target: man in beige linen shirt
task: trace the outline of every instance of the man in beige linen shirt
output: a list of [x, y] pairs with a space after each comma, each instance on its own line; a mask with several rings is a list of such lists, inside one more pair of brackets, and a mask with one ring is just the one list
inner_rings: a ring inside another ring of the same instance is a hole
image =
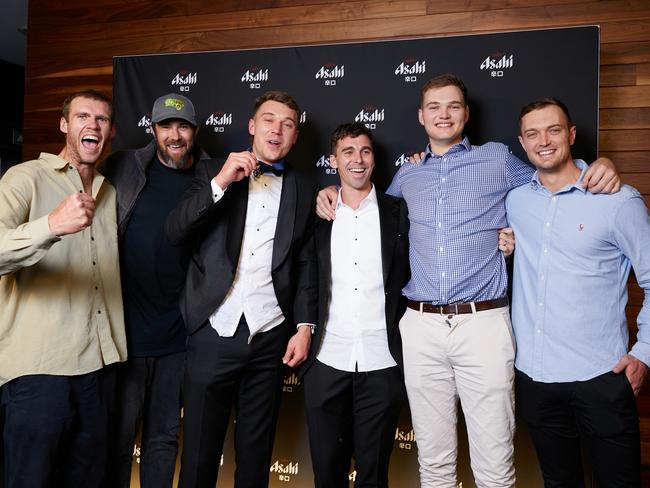
[[106, 438], [106, 390], [110, 383], [103, 366], [127, 359], [117, 249], [116, 208], [115, 190], [94, 168], [113, 134], [112, 108], [109, 100], [99, 92], [85, 91], [69, 96], [64, 103], [59, 128], [65, 136], [65, 146], [58, 156], [41, 152], [39, 158], [11, 168], [0, 181], [0, 386], [6, 415], [3, 435], [5, 468], [4, 481], [6, 487], [98, 487], [105, 464]]

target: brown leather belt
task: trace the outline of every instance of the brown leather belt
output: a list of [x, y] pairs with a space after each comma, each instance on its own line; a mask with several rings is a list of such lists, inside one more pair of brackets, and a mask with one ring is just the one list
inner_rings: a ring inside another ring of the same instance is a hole
[[[434, 305], [430, 303], [408, 300], [408, 308], [426, 313], [433, 313], [444, 315], [469, 314], [474, 312], [473, 311], [471, 303], [460, 303], [441, 305]], [[474, 309], [477, 311], [483, 311], [508, 306], [509, 302], [507, 297], [503, 297], [498, 299], [474, 302]]]

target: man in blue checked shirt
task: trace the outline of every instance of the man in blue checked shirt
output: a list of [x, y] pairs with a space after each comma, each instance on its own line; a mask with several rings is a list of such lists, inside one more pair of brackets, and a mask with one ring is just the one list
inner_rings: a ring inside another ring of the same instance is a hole
[[[421, 162], [401, 166], [386, 193], [405, 199], [408, 205], [411, 279], [402, 292], [408, 299], [408, 307], [400, 323], [403, 345], [405, 380], [417, 443], [422, 487], [451, 488], [456, 486], [457, 433], [457, 404], [460, 399], [468, 430], [472, 470], [478, 487], [513, 487], [515, 482], [513, 447], [514, 422], [514, 342], [508, 310], [506, 266], [498, 245], [498, 229], [506, 226], [505, 198], [508, 191], [530, 181], [534, 169], [514, 156], [505, 145], [493, 142], [474, 147], [462, 133], [469, 117], [466, 88], [460, 78], [447, 74], [432, 79], [421, 89], [421, 106], [417, 115], [428, 136], [429, 144]], [[584, 182], [592, 192], [616, 190], [619, 180], [611, 161], [597, 161], [588, 169]], [[318, 213], [322, 218], [334, 218], [332, 190], [319, 194]]]
[[[529, 183], [510, 192], [506, 201], [508, 217], [517, 237], [513, 286], [512, 320], [517, 343], [516, 372], [518, 407], [527, 424], [537, 451], [546, 487], [583, 487], [580, 445], [586, 446], [597, 485], [605, 487], [640, 487], [640, 438], [635, 396], [639, 392], [650, 363], [650, 217], [642, 196], [627, 184], [615, 196], [596, 195], [585, 192], [582, 183], [587, 167], [584, 161], [572, 158], [570, 147], [577, 134], [564, 103], [547, 97], [533, 102], [521, 110], [519, 141], [537, 170]], [[645, 295], [644, 304], [637, 318], [638, 328], [637, 341], [628, 353], [628, 331], [626, 319], [627, 281], [632, 266]]]

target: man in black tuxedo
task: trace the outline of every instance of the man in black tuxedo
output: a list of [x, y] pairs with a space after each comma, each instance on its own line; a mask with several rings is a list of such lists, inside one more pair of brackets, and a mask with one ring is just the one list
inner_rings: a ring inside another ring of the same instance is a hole
[[398, 324], [406, 305], [401, 289], [409, 280], [408, 243], [408, 218], [405, 201], [377, 192], [370, 179], [374, 165], [372, 133], [361, 123], [339, 125], [332, 135], [330, 165], [338, 170], [341, 181], [335, 221], [320, 220], [315, 227], [319, 277], [319, 320], [308, 360], [302, 367], [312, 461], [316, 488], [347, 488], [351, 457], [355, 459], [356, 476], [355, 487], [387, 487], [389, 462], [404, 392], [403, 380], [400, 368], [402, 361], [401, 342]]
[[190, 262], [181, 308], [189, 334], [184, 385], [184, 436], [179, 487], [188, 488], [215, 487], [220, 457], [232, 407], [236, 410], [235, 450], [236, 456], [235, 488], [259, 488], [268, 485], [269, 469], [285, 364], [293, 368], [306, 359], [316, 318], [317, 283], [312, 231], [315, 186], [283, 160], [297, 139], [300, 109], [288, 93], [272, 91], [258, 97], [248, 127], [253, 146], [248, 150], [229, 154], [226, 160], [201, 161], [185, 200], [168, 216], [167, 232], [173, 243], [193, 242], [196, 248]]

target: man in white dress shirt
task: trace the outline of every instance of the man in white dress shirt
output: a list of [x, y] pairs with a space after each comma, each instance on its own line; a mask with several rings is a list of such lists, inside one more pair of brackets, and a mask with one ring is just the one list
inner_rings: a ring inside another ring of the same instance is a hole
[[404, 392], [401, 370], [401, 341], [397, 324], [405, 308], [405, 303], [400, 291], [409, 278], [408, 257], [408, 219], [404, 201], [376, 191], [370, 179], [374, 167], [373, 134], [361, 123], [340, 125], [332, 134], [330, 165], [339, 171], [341, 185], [335, 222], [320, 220], [315, 229], [319, 275], [319, 321], [309, 358], [300, 372], [304, 374], [305, 395], [312, 461], [316, 488], [347, 488], [351, 457], [355, 459], [356, 487], [387, 487], [389, 460]]

